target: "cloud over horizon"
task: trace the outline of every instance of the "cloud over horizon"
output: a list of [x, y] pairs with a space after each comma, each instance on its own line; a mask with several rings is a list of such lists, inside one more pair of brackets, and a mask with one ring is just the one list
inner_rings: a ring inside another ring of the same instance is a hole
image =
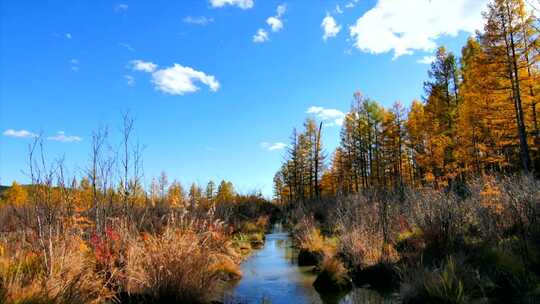
[[335, 109], [331, 109], [318, 106], [310, 106], [306, 112], [307, 114], [311, 114], [313, 115], [325, 123], [326, 126], [342, 126], [345, 115], [342, 111]]
[[8, 129], [3, 132], [3, 134], [4, 136], [17, 138], [34, 138], [38, 137], [38, 134], [34, 133], [24, 129], [18, 130], [12, 129]]
[[436, 57], [434, 56], [425, 56], [420, 59], [416, 61], [419, 63], [424, 64], [428, 64], [428, 65], [432, 63], [436, 60]]
[[61, 142], [65, 143], [78, 142], [82, 141], [82, 138], [78, 136], [68, 135], [66, 135], [64, 131], [58, 131], [56, 135], [47, 137], [47, 140]]
[[267, 142], [263, 142], [260, 144], [261, 148], [262, 148], [269, 151], [281, 150], [287, 147], [288, 145], [284, 143], [280, 142], [271, 143]]

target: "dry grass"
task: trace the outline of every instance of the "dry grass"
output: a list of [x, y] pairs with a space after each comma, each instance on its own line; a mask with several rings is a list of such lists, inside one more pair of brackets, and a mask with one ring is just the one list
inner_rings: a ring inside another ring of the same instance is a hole
[[[102, 233], [96, 233], [91, 225], [82, 227], [74, 221], [63, 221], [62, 233], [53, 231], [47, 236], [44, 248], [40, 239], [30, 230], [22, 230], [7, 234], [0, 241], [0, 298], [2, 303], [101, 303], [120, 300], [155, 302], [171, 301], [182, 303], [207, 303], [221, 286], [221, 281], [238, 280], [241, 276], [239, 264], [245, 256], [235, 243], [227, 225], [214, 217], [211, 211], [207, 213], [191, 212], [171, 213], [166, 220], [158, 220], [164, 224], [161, 232], [142, 232], [134, 225], [129, 225], [124, 218], [109, 218], [109, 224]], [[262, 225], [262, 220], [253, 225]]]
[[168, 301], [182, 303], [193, 303], [204, 302], [210, 296], [207, 291], [213, 290], [216, 285], [215, 274], [212, 270], [213, 264], [212, 249], [208, 247], [206, 237], [190, 232], [175, 230], [168, 230], [163, 235], [150, 237], [146, 240], [134, 242], [130, 245], [126, 268], [128, 277], [127, 288], [128, 293], [148, 296], [152, 300], [156, 302]]
[[89, 252], [80, 247], [81, 240], [77, 237], [69, 236], [65, 238], [57, 238], [51, 242], [53, 255], [52, 266], [49, 271], [45, 268], [43, 256], [31, 251], [16, 251], [10, 256], [4, 255], [0, 261], [0, 280], [5, 291], [3, 295], [6, 303], [18, 303], [22, 302], [37, 303], [101, 303], [114, 298], [114, 293], [108, 289], [104, 273], [96, 272], [95, 261]]
[[335, 257], [330, 257], [326, 256], [320, 266], [321, 272], [327, 273], [334, 283], [335, 282], [339, 284], [344, 284], [351, 280], [348, 275], [348, 271], [341, 261]]
[[308, 216], [302, 218], [299, 222], [294, 228], [294, 233], [295, 241], [299, 248], [306, 251], [311, 252], [320, 252], [326, 255], [332, 255], [335, 250], [335, 245], [331, 242], [327, 241], [321, 233], [320, 229], [316, 227], [313, 217]]

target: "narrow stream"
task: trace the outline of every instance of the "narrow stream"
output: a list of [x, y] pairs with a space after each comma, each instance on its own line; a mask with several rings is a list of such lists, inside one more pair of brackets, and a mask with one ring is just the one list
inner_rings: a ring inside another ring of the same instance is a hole
[[363, 303], [370, 304], [391, 303], [375, 291], [363, 288], [356, 288], [347, 294], [320, 295], [312, 285], [316, 278], [313, 267], [299, 267], [296, 260], [298, 253], [293, 246], [290, 236], [280, 225], [276, 225], [271, 233], [267, 234], [264, 247], [256, 252], [241, 265], [243, 276], [239, 282], [227, 292], [224, 303], [271, 303], [275, 304], [284, 303]]

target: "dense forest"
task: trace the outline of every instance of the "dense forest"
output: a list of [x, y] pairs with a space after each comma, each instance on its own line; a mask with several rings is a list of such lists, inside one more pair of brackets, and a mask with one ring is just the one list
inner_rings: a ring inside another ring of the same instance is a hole
[[352, 105], [343, 122], [340, 145], [330, 157], [328, 169], [324, 167], [327, 156], [323, 152], [321, 134], [323, 126], [310, 119], [306, 120], [303, 132], [293, 131], [287, 160], [275, 177], [275, 189], [277, 198], [282, 201], [299, 201], [326, 196], [346, 195], [372, 188], [386, 189], [407, 185], [414, 186], [456, 187], [472, 177], [487, 174], [505, 174], [538, 172], [540, 168], [538, 105], [540, 90], [538, 19], [527, 14], [522, 1], [495, 1], [485, 15], [486, 21], [484, 31], [468, 41], [462, 50], [461, 58], [441, 47], [436, 51], [435, 58], [428, 73], [429, 79], [424, 83], [425, 97], [423, 101], [414, 100], [407, 110], [401, 102], [396, 102], [389, 109], [359, 92], [354, 94]]
[[539, 303], [540, 297], [540, 138], [538, 105], [540, 101], [540, 20], [528, 11], [525, 0], [492, 0], [484, 16], [484, 30], [469, 38], [459, 57], [443, 47], [438, 48], [424, 84], [425, 98], [413, 101], [408, 108], [398, 101], [389, 108], [359, 92], [354, 93], [350, 111], [344, 116], [338, 148], [327, 152], [323, 140], [324, 124], [308, 117], [300, 130], [293, 130], [283, 163], [274, 177], [274, 199], [266, 199], [259, 193], [237, 193], [231, 181], [209, 182], [204, 186], [194, 183], [186, 188], [163, 173], [146, 187], [143, 182], [143, 148], [135, 138], [135, 121], [126, 113], [122, 118], [118, 143], [112, 143], [108, 128], [100, 128], [92, 134], [88, 161], [79, 174], [70, 173], [63, 158], [49, 161], [42, 137], [36, 137], [29, 146], [26, 172], [31, 182], [0, 188], [0, 303], [244, 303], [238, 299], [223, 300], [223, 290], [242, 279], [241, 264], [265, 244], [265, 235], [274, 223], [282, 224], [290, 233], [298, 253], [294, 262], [317, 274], [313, 285], [320, 294], [344, 294], [357, 287], [377, 290], [389, 303]]

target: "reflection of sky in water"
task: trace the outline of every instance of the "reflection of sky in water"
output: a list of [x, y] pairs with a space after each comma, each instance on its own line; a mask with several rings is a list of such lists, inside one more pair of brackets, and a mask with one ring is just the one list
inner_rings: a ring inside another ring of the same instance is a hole
[[282, 231], [278, 225], [273, 233], [266, 235], [265, 247], [257, 251], [246, 261], [242, 265], [243, 278], [233, 289], [230, 296], [225, 302], [230, 303], [318, 303], [358, 303], [377, 304], [385, 302], [378, 293], [364, 289], [357, 289], [347, 295], [320, 296], [312, 286], [316, 276], [311, 270], [311, 267], [297, 267], [296, 262], [297, 252], [292, 246], [292, 242], [288, 234]]

